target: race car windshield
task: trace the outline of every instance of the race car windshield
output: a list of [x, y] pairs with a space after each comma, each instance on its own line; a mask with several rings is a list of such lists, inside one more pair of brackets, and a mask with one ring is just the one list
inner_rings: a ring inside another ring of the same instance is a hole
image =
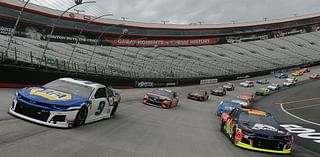
[[239, 121], [243, 123], [253, 123], [262, 124], [266, 124], [274, 126], [278, 126], [278, 124], [276, 120], [271, 116], [273, 115], [268, 114], [264, 115], [260, 115], [250, 114], [246, 112], [242, 112], [239, 117]]
[[235, 103], [230, 103], [226, 102], [228, 103], [224, 102], [223, 105], [226, 107], [238, 107], [239, 105]]
[[203, 91], [194, 91], [190, 94], [196, 94], [205, 95], [205, 92]]
[[236, 98], [232, 100], [234, 100], [234, 101], [247, 102], [248, 102], [248, 100], [243, 98]]
[[86, 86], [78, 84], [73, 83], [71, 82], [60, 80], [55, 80], [43, 86], [43, 87], [48, 88], [59, 91], [67, 93], [69, 93], [80, 96], [87, 98], [89, 98], [93, 90], [93, 88]]
[[151, 93], [163, 96], [168, 97], [173, 97], [173, 94], [169, 92], [161, 90], [155, 90], [151, 92]]

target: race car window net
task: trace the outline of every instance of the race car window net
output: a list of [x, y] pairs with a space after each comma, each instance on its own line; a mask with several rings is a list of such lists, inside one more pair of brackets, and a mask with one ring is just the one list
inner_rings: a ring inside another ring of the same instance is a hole
[[80, 85], [82, 84], [77, 84], [75, 83], [62, 80], [56, 80], [51, 82], [50, 82], [44, 85], [43, 87], [59, 91], [67, 93], [69, 93], [83, 97], [88, 98], [89, 98], [92, 92], [93, 92], [93, 88], [88, 86]]
[[105, 88], [99, 88], [95, 94], [95, 99], [102, 98], [106, 98], [107, 96], [107, 92]]

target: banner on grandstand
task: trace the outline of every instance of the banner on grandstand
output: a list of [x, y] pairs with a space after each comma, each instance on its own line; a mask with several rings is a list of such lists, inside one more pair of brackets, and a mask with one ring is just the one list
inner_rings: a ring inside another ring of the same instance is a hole
[[200, 85], [209, 84], [213, 84], [218, 83], [218, 79], [206, 79], [204, 80], [200, 80]]
[[130, 39], [119, 39], [115, 40], [111, 39], [105, 39], [102, 41], [107, 42], [108, 42], [115, 46], [124, 46], [143, 47], [165, 47], [184, 46], [191, 46], [208, 45], [212, 45], [216, 44], [221, 40], [218, 38], [208, 38], [206, 39], [198, 39], [178, 40], [146, 40], [140, 39], [142, 40]]

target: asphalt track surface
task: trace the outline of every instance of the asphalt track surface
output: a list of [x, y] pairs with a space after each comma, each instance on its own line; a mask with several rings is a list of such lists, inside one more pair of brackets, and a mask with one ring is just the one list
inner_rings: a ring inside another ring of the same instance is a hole
[[[119, 107], [117, 114], [114, 118], [93, 123], [73, 129], [59, 129], [47, 127], [36, 124], [13, 117], [7, 113], [12, 100], [15, 89], [0, 89], [0, 156], [3, 157], [62, 157], [66, 156], [75, 157], [187, 157], [263, 157], [289, 156], [298, 157], [320, 156], [319, 151], [319, 144], [315, 144], [314, 142], [296, 137], [296, 142], [292, 155], [281, 155], [256, 152], [243, 149], [234, 146], [218, 129], [219, 120], [216, 116], [216, 111], [217, 105], [221, 100], [230, 99], [238, 95], [243, 92], [249, 91], [253, 92], [258, 88], [263, 87], [263, 85], [257, 85], [253, 88], [243, 88], [238, 86], [240, 80], [235, 82], [236, 90], [232, 92], [228, 92], [226, 96], [222, 97], [210, 96], [209, 100], [205, 102], [199, 102], [186, 99], [187, 93], [195, 89], [204, 89], [208, 90], [217, 85], [213, 85], [182, 87], [178, 87], [172, 88], [179, 93], [180, 101], [178, 107], [168, 110], [142, 105], [142, 98], [144, 94], [153, 89], [130, 89], [121, 91], [122, 97], [122, 102]], [[316, 129], [320, 132], [319, 128], [288, 115], [281, 110], [278, 103], [306, 99], [316, 97], [320, 97], [317, 86], [319, 87], [320, 81], [311, 82], [288, 89], [285, 89], [259, 100], [254, 107], [260, 109], [272, 112], [281, 124], [297, 124]], [[316, 113], [308, 111], [320, 110], [318, 105], [313, 108], [301, 108], [290, 111], [293, 113], [301, 113], [300, 116], [309, 120], [319, 122], [319, 117]], [[285, 80], [275, 79], [270, 75], [259, 78], [267, 78], [272, 82], [282, 83]], [[283, 106], [288, 109], [292, 108], [303, 107], [304, 103], [299, 104], [289, 104]], [[298, 80], [306, 79], [311, 73], [320, 72], [319, 67], [311, 69], [313, 70]], [[315, 100], [315, 102], [307, 102], [311, 105], [320, 104], [320, 100]], [[251, 80], [256, 80], [257, 78], [252, 78]]]

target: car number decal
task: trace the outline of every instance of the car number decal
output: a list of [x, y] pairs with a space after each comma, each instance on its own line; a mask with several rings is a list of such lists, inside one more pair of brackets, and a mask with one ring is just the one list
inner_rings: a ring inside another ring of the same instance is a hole
[[105, 101], [101, 101], [99, 104], [97, 111], [95, 113], [96, 116], [100, 115], [103, 111], [106, 104], [106, 102]]

